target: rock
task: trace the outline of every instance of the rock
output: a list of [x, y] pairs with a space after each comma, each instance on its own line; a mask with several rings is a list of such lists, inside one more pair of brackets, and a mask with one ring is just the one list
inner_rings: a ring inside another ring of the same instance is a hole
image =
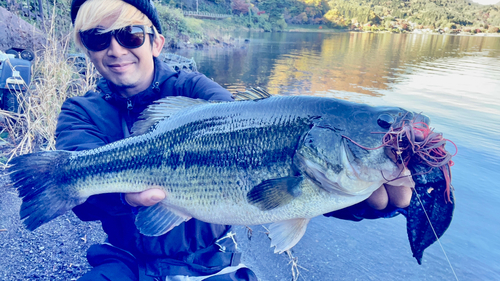
[[0, 6], [0, 50], [4, 51], [11, 48], [20, 48], [35, 51], [42, 49], [45, 42], [45, 37], [41, 31], [11, 12]]

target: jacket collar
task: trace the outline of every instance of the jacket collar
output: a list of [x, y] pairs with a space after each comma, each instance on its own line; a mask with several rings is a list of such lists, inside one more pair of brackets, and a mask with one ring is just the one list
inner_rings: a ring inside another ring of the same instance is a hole
[[167, 65], [155, 57], [154, 60], [154, 77], [150, 86], [145, 90], [129, 98], [126, 98], [117, 93], [114, 89], [114, 85], [104, 78], [100, 79], [97, 85], [97, 89], [101, 92], [101, 96], [107, 101], [115, 106], [120, 110], [128, 110], [135, 113], [140, 113], [149, 105], [154, 101], [161, 98], [160, 85], [171, 76], [176, 74]]

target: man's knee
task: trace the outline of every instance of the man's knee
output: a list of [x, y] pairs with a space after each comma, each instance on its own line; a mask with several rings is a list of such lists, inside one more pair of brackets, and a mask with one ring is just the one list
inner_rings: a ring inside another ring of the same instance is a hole
[[79, 281], [132, 281], [137, 281], [138, 279], [131, 269], [123, 263], [119, 261], [110, 260], [92, 269], [79, 279]]
[[79, 280], [86, 281], [95, 281], [108, 280], [115, 281], [134, 281], [138, 280], [138, 267], [133, 257], [127, 253], [122, 251], [121, 250], [105, 244], [94, 245], [89, 248], [87, 255], [88, 260], [93, 269], [80, 278]]
[[258, 279], [253, 271], [248, 268], [244, 267], [237, 270], [237, 271], [222, 275], [213, 276], [206, 279], [203, 280], [205, 281], [258, 281]]

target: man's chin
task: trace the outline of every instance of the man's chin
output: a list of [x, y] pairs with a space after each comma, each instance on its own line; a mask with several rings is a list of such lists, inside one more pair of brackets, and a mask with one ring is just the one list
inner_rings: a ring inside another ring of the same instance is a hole
[[128, 82], [120, 82], [122, 83], [118, 82], [120, 83], [114, 83], [114, 85], [116, 88], [123, 89], [130, 89], [136, 87], [136, 84]]
[[103, 77], [107, 80], [113, 84], [116, 88], [120, 88], [124, 89], [133, 88], [137, 86], [137, 81], [134, 80], [124, 76], [120, 77], [115, 76], [113, 77]]

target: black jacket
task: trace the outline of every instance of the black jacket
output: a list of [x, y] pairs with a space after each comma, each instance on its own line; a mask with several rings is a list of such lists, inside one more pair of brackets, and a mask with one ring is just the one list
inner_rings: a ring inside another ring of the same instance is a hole
[[[229, 231], [229, 226], [209, 224], [193, 219], [178, 226], [163, 236], [151, 237], [141, 235], [135, 227], [133, 208], [123, 203], [119, 194], [103, 194], [90, 197], [85, 203], [74, 208], [74, 213], [83, 221], [100, 220], [104, 230], [108, 235], [108, 242], [133, 254], [138, 260], [145, 261], [148, 272], [155, 275], [164, 275], [211, 274], [229, 265], [239, 263], [239, 254], [234, 253], [234, 244], [226, 245], [226, 252], [219, 251], [219, 247], [213, 243]], [[99, 80], [97, 91], [89, 91], [85, 96], [70, 98], [63, 104], [56, 129], [56, 148], [62, 150], [83, 150], [95, 148], [127, 137], [131, 127], [143, 110], [154, 101], [167, 96], [184, 96], [209, 100], [232, 100], [231, 94], [221, 86], [199, 73], [174, 72], [165, 64], [155, 58], [155, 73], [151, 87], [144, 91], [127, 99], [114, 92], [113, 86], [104, 79]]]

